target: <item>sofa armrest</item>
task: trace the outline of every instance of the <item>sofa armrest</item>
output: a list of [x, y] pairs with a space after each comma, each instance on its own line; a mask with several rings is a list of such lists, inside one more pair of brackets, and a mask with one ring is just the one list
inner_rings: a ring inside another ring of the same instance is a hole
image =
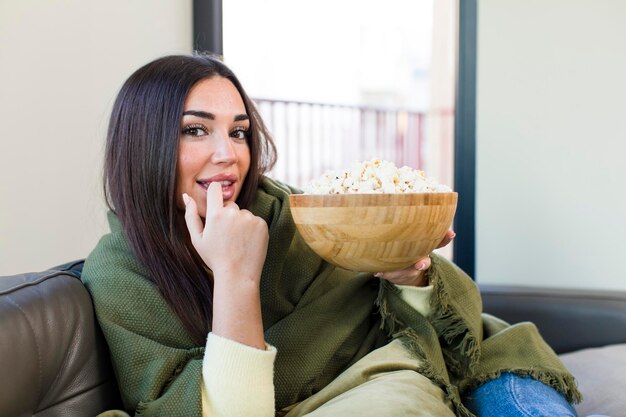
[[558, 354], [586, 348], [626, 342], [626, 291], [612, 291], [569, 289], [492, 285], [479, 285], [483, 299], [483, 310], [510, 323], [525, 321], [534, 322], [545, 339]]
[[90, 296], [79, 277], [83, 262], [77, 261], [45, 271], [0, 277], [0, 368], [4, 376], [0, 379], [0, 416], [18, 416], [32, 415], [53, 417], [72, 416], [94, 416], [105, 410], [122, 407], [106, 343], [95, 318]]

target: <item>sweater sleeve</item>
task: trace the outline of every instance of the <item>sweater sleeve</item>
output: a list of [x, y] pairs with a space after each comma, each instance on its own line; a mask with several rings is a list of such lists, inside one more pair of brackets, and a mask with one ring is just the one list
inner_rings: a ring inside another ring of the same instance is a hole
[[273, 346], [266, 345], [267, 350], [260, 350], [210, 333], [207, 339], [202, 370], [203, 383], [202, 388], [202, 417], [247, 417], [253, 415], [259, 417], [273, 417], [275, 413], [275, 401], [274, 396], [273, 373], [274, 362], [277, 351]]
[[433, 292], [433, 286], [431, 285], [423, 287], [408, 286], [402, 285], [395, 285], [400, 291], [400, 297], [411, 307], [423, 316], [428, 317], [432, 310], [429, 302]]

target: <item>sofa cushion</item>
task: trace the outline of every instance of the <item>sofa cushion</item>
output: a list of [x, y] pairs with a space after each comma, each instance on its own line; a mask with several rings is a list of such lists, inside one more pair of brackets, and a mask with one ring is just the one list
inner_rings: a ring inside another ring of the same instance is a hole
[[623, 393], [626, 371], [626, 344], [617, 344], [599, 348], [591, 348], [560, 355], [561, 359], [576, 378], [583, 396], [583, 402], [576, 406], [579, 415], [583, 416], [593, 414], [603, 414], [614, 417], [626, 417], [626, 398]]
[[119, 397], [108, 356], [108, 350], [94, 316], [91, 300], [78, 275], [81, 263], [47, 271], [23, 274], [7, 277], [0, 277], [0, 368], [3, 376], [0, 380], [0, 416], [25, 416], [50, 417], [93, 416], [106, 409], [116, 407], [119, 403]]

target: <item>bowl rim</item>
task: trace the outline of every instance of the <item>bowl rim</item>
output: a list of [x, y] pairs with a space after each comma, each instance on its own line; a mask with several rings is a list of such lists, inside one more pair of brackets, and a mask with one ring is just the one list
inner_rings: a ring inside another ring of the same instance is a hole
[[292, 207], [333, 207], [338, 206], [345, 207], [365, 205], [371, 206], [407, 205], [424, 204], [429, 205], [440, 204], [456, 204], [458, 199], [458, 192], [453, 191], [449, 192], [432, 192], [410, 193], [364, 193], [342, 194], [314, 194], [294, 193], [289, 195], [289, 200]]

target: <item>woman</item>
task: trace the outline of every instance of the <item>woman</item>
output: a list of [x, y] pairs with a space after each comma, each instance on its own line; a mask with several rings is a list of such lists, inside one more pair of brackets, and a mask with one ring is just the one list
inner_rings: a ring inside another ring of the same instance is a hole
[[[275, 161], [275, 147], [258, 113], [234, 74], [215, 57], [198, 55], [163, 57], [137, 70], [124, 84], [113, 107], [108, 133], [104, 176], [111, 233], [103, 237], [86, 261], [82, 277], [93, 298], [97, 316], [106, 337], [126, 410], [141, 416], [285, 416], [386, 415], [445, 416], [498, 415], [545, 415], [576, 416], [568, 402], [579, 398], [573, 379], [531, 324], [510, 326], [494, 318], [481, 316], [479, 295], [472, 281], [454, 265], [434, 255], [403, 271], [381, 274], [354, 273], [331, 266], [315, 255], [296, 232], [286, 201], [294, 189], [263, 176]], [[532, 406], [549, 407], [545, 414], [526, 414], [518, 409], [519, 397], [504, 401], [512, 382]], [[493, 406], [510, 405], [509, 414]], [[450, 232], [442, 244], [447, 244], [453, 236]]]

